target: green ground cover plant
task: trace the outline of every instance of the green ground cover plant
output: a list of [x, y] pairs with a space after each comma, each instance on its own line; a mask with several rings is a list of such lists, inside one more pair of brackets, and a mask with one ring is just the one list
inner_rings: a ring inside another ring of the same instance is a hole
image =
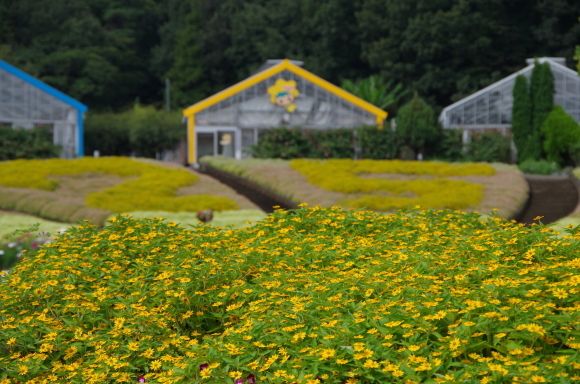
[[102, 230], [88, 224], [68, 230], [52, 243], [26, 256], [24, 261], [0, 279], [0, 383], [103, 383], [136, 382], [140, 377], [148, 383], [297, 383], [301, 384], [342, 383], [573, 383], [580, 380], [580, 257], [580, 228], [570, 228], [563, 239], [541, 224], [528, 227], [493, 217], [481, 222], [479, 214], [444, 210], [404, 211], [388, 216], [366, 211], [345, 211], [339, 208], [304, 208], [292, 211], [277, 211], [253, 226], [237, 230], [216, 229], [202, 224], [189, 230], [159, 219], [140, 219], [118, 215]]

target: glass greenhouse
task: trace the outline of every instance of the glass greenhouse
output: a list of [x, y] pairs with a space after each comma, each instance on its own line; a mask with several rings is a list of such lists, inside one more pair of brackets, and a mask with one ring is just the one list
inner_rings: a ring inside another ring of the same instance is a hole
[[182, 111], [188, 122], [188, 163], [195, 164], [202, 155], [221, 155], [240, 159], [249, 156], [244, 150], [257, 142], [258, 138], [266, 129], [282, 127], [300, 127], [304, 129], [326, 129], [359, 127], [365, 125], [382, 125], [387, 116], [386, 112], [301, 68], [300, 63], [286, 60], [270, 60], [253, 76], [223, 91]]
[[[517, 72], [443, 109], [439, 118], [444, 128], [464, 130], [464, 139], [470, 130], [494, 129], [508, 130], [511, 126], [511, 116], [513, 101], [512, 91], [514, 86], [516, 77], [521, 74], [530, 79], [535, 59], [527, 59], [528, 66]], [[566, 67], [564, 58], [538, 58], [539, 63], [547, 62], [550, 64], [554, 80], [554, 104], [562, 106], [576, 121], [580, 122], [580, 78], [576, 72]]]
[[89, 109], [85, 105], [1, 60], [0, 61], [0, 125], [29, 129], [39, 126], [48, 126], [53, 133], [54, 143], [62, 147], [61, 158], [72, 158], [83, 155], [83, 125], [84, 113]]

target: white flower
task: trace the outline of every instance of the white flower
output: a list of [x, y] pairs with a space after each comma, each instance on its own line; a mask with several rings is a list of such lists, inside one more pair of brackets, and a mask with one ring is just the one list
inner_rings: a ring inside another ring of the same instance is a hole
[[9, 248], [14, 248], [17, 244], [16, 242], [12, 242], [7, 245]]
[[4, 255], [6, 253], [2, 250], [0, 250], [0, 255]]

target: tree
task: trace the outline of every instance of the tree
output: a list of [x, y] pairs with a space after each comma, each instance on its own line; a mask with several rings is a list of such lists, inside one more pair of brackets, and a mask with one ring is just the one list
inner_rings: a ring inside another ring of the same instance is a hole
[[541, 130], [545, 138], [543, 145], [548, 160], [555, 162], [562, 166], [568, 165], [573, 166], [577, 165], [574, 158], [579, 150], [580, 136], [580, 125], [569, 115], [565, 111], [561, 106], [556, 105], [549, 114], [542, 125]]
[[532, 130], [528, 142], [526, 151], [527, 157], [538, 160], [542, 157], [542, 140], [541, 127], [553, 107], [553, 79], [549, 62], [540, 63], [536, 62], [531, 76], [530, 85], [530, 93], [532, 104]]
[[424, 154], [426, 144], [435, 141], [439, 138], [440, 131], [435, 119], [434, 111], [428, 104], [415, 93], [412, 100], [400, 108], [396, 122], [396, 130], [399, 136], [405, 144], [413, 150], [416, 157], [419, 153]]
[[518, 161], [521, 162], [527, 159], [529, 156], [527, 152], [527, 143], [532, 130], [532, 107], [527, 78], [523, 75], [516, 76], [516, 78], [513, 90], [512, 122], [511, 129], [514, 143], [516, 147], [518, 155]]
[[347, 91], [376, 106], [384, 110], [388, 110], [390, 117], [394, 117], [394, 113], [401, 100], [407, 95], [407, 90], [403, 90], [403, 85], [399, 83], [395, 85], [393, 81], [387, 81], [383, 76], [377, 75], [371, 75], [370, 77], [354, 82], [345, 79], [342, 83], [342, 88]]

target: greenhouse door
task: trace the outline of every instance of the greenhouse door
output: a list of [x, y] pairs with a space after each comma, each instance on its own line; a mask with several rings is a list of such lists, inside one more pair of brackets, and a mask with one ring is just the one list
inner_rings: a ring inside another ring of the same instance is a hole
[[236, 128], [231, 128], [226, 128], [211, 129], [205, 128], [198, 128], [197, 131], [196, 155], [197, 161], [204, 156], [213, 156], [220, 155], [225, 157], [240, 158], [241, 152], [240, 150], [239, 135]]

